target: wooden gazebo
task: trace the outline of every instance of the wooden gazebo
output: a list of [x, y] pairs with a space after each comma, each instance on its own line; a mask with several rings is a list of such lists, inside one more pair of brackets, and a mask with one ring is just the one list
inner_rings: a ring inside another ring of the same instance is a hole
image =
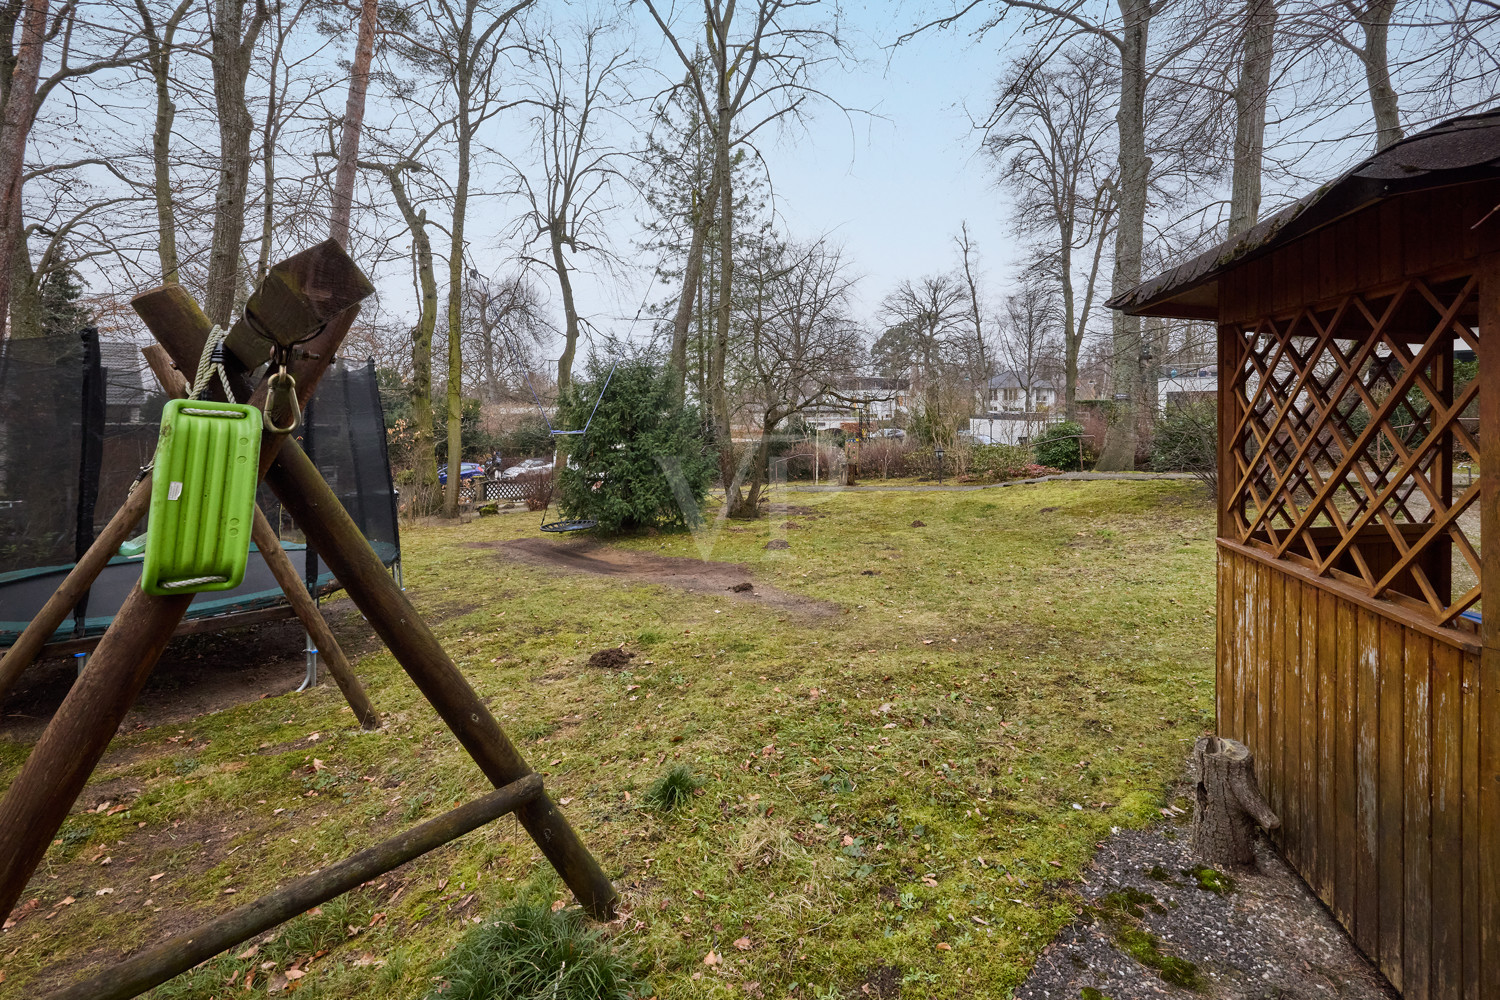
[[1111, 301], [1130, 314], [1214, 320], [1218, 328], [1218, 732], [1250, 746], [1267, 800], [1284, 821], [1275, 836], [1284, 853], [1393, 984], [1409, 998], [1500, 998], [1500, 607], [1484, 609], [1485, 593], [1500, 596], [1500, 111], [1451, 120], [1392, 146], [1236, 239]]

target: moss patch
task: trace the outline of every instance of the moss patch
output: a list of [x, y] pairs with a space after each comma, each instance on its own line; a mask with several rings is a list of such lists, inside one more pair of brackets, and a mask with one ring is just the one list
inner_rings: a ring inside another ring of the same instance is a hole
[[1222, 895], [1236, 892], [1237, 884], [1233, 877], [1207, 866], [1199, 865], [1191, 868], [1182, 870], [1182, 874], [1189, 879], [1200, 889]]

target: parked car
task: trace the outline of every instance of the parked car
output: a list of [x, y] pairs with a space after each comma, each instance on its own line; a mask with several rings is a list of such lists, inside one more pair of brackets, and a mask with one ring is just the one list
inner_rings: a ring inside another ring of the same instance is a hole
[[[477, 475], [482, 475], [484, 471], [483, 467], [480, 463], [461, 462], [460, 477], [461, 481], [470, 479]], [[446, 485], [447, 469], [446, 464], [439, 467], [438, 474], [440, 483]]]
[[904, 440], [908, 434], [903, 429], [891, 427], [893, 428], [882, 428], [869, 432], [867, 437], [871, 439], [878, 439], [885, 438], [899, 440]]
[[503, 480], [513, 480], [527, 474], [550, 472], [553, 468], [553, 463], [545, 459], [537, 458], [530, 458], [523, 461], [502, 471], [499, 478]]
[[972, 445], [992, 445], [997, 443], [994, 438], [989, 435], [965, 430], [961, 430], [957, 432], [956, 437]]

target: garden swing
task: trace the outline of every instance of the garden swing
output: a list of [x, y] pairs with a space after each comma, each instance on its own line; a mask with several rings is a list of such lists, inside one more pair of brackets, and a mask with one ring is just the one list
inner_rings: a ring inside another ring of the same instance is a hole
[[[618, 365], [617, 359], [609, 372], [583, 428], [578, 430], [561, 430], [552, 426], [528, 373], [523, 372], [539, 413], [546, 424], [552, 437], [578, 436], [581, 444], [586, 438], [588, 430]], [[552, 492], [549, 488], [545, 495], [540, 528], [543, 532], [562, 533], [589, 530], [597, 526], [597, 520], [585, 518], [569, 519], [565, 518], [549, 522], [547, 518]], [[556, 449], [554, 455], [554, 470], [556, 459]]]

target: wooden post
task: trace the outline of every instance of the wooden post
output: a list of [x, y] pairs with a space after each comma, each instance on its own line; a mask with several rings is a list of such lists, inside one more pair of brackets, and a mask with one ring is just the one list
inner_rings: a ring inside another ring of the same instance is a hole
[[[532, 771], [405, 596], [307, 456], [295, 442], [288, 442], [266, 479], [384, 642], [487, 776], [497, 787], [517, 780]], [[612, 920], [617, 897], [607, 877], [560, 812], [544, 794], [517, 812], [520, 821], [584, 907], [595, 919]]]
[[[192, 595], [150, 597], [135, 586], [97, 648], [0, 803], [0, 913], [9, 913], [139, 692], [192, 599]], [[309, 255], [337, 255], [348, 266], [341, 270], [330, 265], [312, 273], [354, 275], [340, 284], [311, 289], [302, 306], [323, 326], [293, 366], [301, 400], [308, 398], [357, 314], [358, 303], [374, 289], [331, 240], [278, 265], [278, 269]], [[137, 298], [170, 305], [195, 304], [179, 286], [169, 286]], [[261, 447], [259, 472], [262, 477], [284, 438], [266, 434]], [[284, 325], [301, 330], [310, 320], [292, 315]], [[137, 309], [160, 318], [172, 310]], [[253, 403], [265, 399], [264, 385], [250, 398]]]
[[1471, 980], [1478, 983], [1478, 996], [1500, 996], [1500, 252], [1482, 258], [1479, 285], [1479, 434], [1481, 477], [1481, 562], [1482, 610], [1478, 734], [1479, 815], [1478, 832], [1479, 968]]
[[306, 876], [111, 967], [106, 971], [50, 995], [46, 1000], [128, 1000], [162, 983], [225, 950], [364, 883], [526, 804], [542, 792], [542, 779], [534, 773], [310, 875]]
[[[367, 730], [379, 728], [379, 716], [323, 616], [302, 582], [264, 513], [256, 506], [253, 512], [252, 539], [296, 615], [315, 642], [338, 686], [362, 727]], [[166, 394], [174, 398], [186, 395], [188, 387], [185, 378], [172, 365], [169, 354], [159, 344], [143, 347], [142, 352]]]
[[[492, 783], [499, 787], [533, 773], [387, 571], [355, 523], [297, 443], [289, 440], [282, 449], [285, 460], [275, 462], [266, 479], [353, 601]], [[519, 820], [589, 914], [599, 920], [612, 919], [617, 896], [607, 877], [563, 816], [544, 794], [517, 812]], [[209, 320], [184, 292], [172, 299], [169, 323], [161, 313], [142, 311], [143, 318], [180, 367], [198, 357], [210, 328]], [[168, 288], [150, 294], [164, 296]]]
[[17, 679], [32, 662], [105, 567], [123, 542], [127, 540], [149, 507], [151, 489], [149, 473], [135, 488], [86, 552], [0, 660], [0, 701], [4, 698]]
[[256, 506], [253, 516], [252, 538], [297, 616], [309, 633], [327, 664], [330, 672], [362, 727], [367, 730], [380, 728], [379, 715], [364, 690], [326, 621], [302, 582], [264, 513]]

